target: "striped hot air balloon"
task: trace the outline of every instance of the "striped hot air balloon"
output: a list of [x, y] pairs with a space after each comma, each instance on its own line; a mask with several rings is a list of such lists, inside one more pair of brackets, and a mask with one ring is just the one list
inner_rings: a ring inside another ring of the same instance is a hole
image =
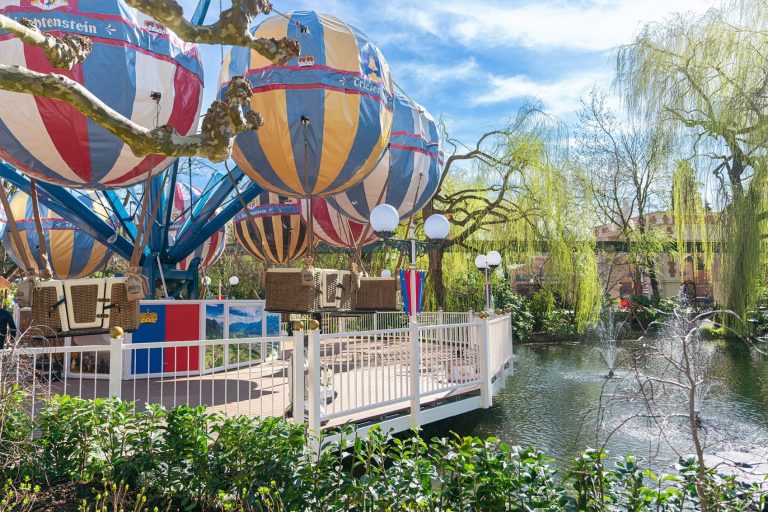
[[[44, 238], [53, 274], [58, 279], [71, 279], [84, 277], [92, 274], [102, 268], [110, 259], [112, 252], [106, 247], [74, 225], [40, 203], [39, 212], [43, 228]], [[10, 230], [6, 229], [3, 239], [3, 244], [14, 262], [22, 268], [21, 250], [25, 252], [29, 261], [37, 262], [38, 267], [43, 267], [40, 255], [38, 233], [36, 228], [31, 197], [24, 192], [18, 192], [10, 199], [10, 207], [22, 240], [22, 248], [17, 247], [13, 240]], [[107, 210], [92, 191], [78, 196], [83, 204], [83, 208], [87, 208], [106, 220], [109, 216]]]
[[[359, 223], [350, 219], [331, 206], [325, 198], [315, 198], [311, 199], [312, 207], [312, 223], [314, 235], [321, 241], [333, 247], [351, 249], [356, 248], [365, 233], [365, 238], [362, 245], [366, 246], [378, 240], [372, 229], [366, 229], [367, 224]], [[302, 216], [306, 222], [309, 208], [308, 201], [302, 199], [301, 206]]]
[[[171, 216], [171, 225], [168, 230], [169, 244], [173, 245], [179, 233], [196, 208], [200, 207], [200, 197], [203, 193], [199, 188], [181, 183], [177, 183], [174, 190], [173, 199], [173, 206]], [[179, 270], [186, 270], [190, 268], [193, 259], [200, 257], [200, 268], [205, 269], [215, 264], [223, 254], [226, 245], [227, 237], [226, 227], [222, 227], [209, 238], [191, 254], [176, 265]]]
[[333, 17], [313, 12], [294, 12], [284, 16], [276, 16], [263, 21], [254, 32], [256, 37], [277, 38], [288, 37], [298, 40], [302, 47], [301, 56], [282, 66], [277, 66], [257, 52], [238, 46], [229, 51], [223, 64], [220, 83], [224, 87], [234, 75], [245, 75], [254, 86], [251, 107], [265, 116], [265, 125], [258, 130], [240, 134], [236, 139], [233, 158], [244, 172], [265, 189], [287, 196], [325, 196], [339, 193], [355, 185], [371, 172], [383, 153], [389, 140], [393, 114], [393, 85], [388, 64], [380, 51], [358, 30]]
[[[52, 68], [42, 49], [27, 44], [6, 32], [0, 31], [0, 64], [22, 66], [38, 72], [62, 74], [83, 85], [111, 108], [142, 126], [150, 127], [168, 124], [184, 135], [196, 131], [202, 96], [203, 74], [197, 46], [181, 41], [177, 36], [152, 19], [130, 7], [122, 0], [0, 0], [0, 14], [16, 19], [26, 19], [45, 33], [85, 35], [93, 41], [93, 50], [86, 60], [69, 71]], [[0, 90], [0, 157], [31, 176], [43, 181], [75, 188], [118, 188], [145, 179], [148, 173], [155, 173], [170, 165], [171, 159], [159, 155], [137, 156], [119, 139], [65, 103], [31, 95]]]
[[361, 222], [368, 223], [372, 208], [383, 203], [395, 206], [403, 220], [422, 208], [436, 193], [442, 172], [442, 155], [441, 140], [436, 123], [430, 114], [422, 106], [399, 94], [395, 98], [394, 120], [390, 140], [390, 146], [372, 173], [359, 184], [343, 193], [329, 197], [330, 204], [352, 219]]
[[234, 236], [240, 246], [257, 259], [273, 265], [282, 265], [302, 258], [307, 252], [309, 244], [308, 232], [300, 214], [298, 201], [274, 193], [263, 192], [249, 204], [250, 220], [249, 215], [242, 211], [233, 219]]

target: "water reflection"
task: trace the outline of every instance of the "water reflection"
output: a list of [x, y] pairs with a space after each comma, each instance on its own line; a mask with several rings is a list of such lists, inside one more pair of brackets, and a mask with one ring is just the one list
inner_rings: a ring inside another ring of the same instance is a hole
[[[621, 377], [632, 378], [631, 361], [643, 350], [635, 344], [621, 343], [622, 355], [617, 362], [617, 380], [605, 380], [605, 362], [589, 345], [575, 344], [551, 345], [517, 345], [516, 350], [515, 375], [509, 377], [506, 388], [494, 397], [494, 406], [487, 410], [476, 411], [425, 427], [426, 436], [444, 435], [455, 432], [461, 435], [495, 436], [514, 444], [535, 446], [560, 460], [569, 460], [581, 449], [604, 442], [606, 432], [637, 410], [638, 404], [620, 404], [613, 408], [599, 435], [596, 431], [596, 412], [602, 392], [611, 393], [620, 385]], [[752, 357], [747, 347], [739, 342], [714, 342], [715, 352], [710, 373], [723, 384], [714, 388], [702, 405], [701, 414], [706, 424], [708, 441], [718, 443], [717, 449], [763, 446], [768, 442], [768, 359], [760, 355]], [[617, 455], [631, 451], [659, 470], [678, 460], [674, 449], [681, 453], [689, 453], [689, 435], [684, 420], [664, 429], [668, 442], [660, 441], [656, 428], [649, 428], [649, 420], [632, 420], [613, 435], [606, 444], [610, 452]]]

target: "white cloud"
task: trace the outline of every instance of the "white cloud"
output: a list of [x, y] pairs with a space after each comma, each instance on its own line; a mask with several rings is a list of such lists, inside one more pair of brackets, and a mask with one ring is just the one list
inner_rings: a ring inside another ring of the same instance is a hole
[[477, 76], [480, 71], [480, 67], [476, 60], [471, 57], [461, 61], [441, 64], [419, 61], [411, 61], [400, 64], [393, 68], [393, 72], [398, 76], [406, 77], [411, 82], [418, 83], [424, 85], [436, 85], [443, 84], [449, 81], [464, 80], [473, 76]]
[[[403, 5], [408, 0], [399, 0], [390, 3], [385, 12], [390, 19], [396, 19], [426, 33], [446, 39], [453, 38], [465, 46], [475, 48], [479, 46], [522, 46], [530, 48], [568, 48], [597, 51], [607, 50], [630, 41], [632, 37], [645, 23], [662, 20], [677, 12], [703, 12], [712, 6], [712, 0], [593, 0], [578, 2], [571, 0], [520, 2], [505, 2], [482, 0], [469, 3], [462, 0], [423, 0], [418, 11]], [[421, 13], [430, 12], [429, 22], [425, 22]]]
[[596, 85], [606, 89], [610, 84], [611, 74], [596, 72], [585, 72], [585, 73], [570, 75], [557, 80], [548, 82], [536, 81], [524, 75], [518, 75], [506, 77], [500, 76], [493, 76], [487, 81], [488, 87], [485, 91], [473, 97], [472, 104], [478, 106], [494, 104], [523, 99], [538, 99], [542, 101], [546, 110], [554, 115], [563, 116], [571, 115], [580, 108], [580, 99], [586, 97], [591, 89]]

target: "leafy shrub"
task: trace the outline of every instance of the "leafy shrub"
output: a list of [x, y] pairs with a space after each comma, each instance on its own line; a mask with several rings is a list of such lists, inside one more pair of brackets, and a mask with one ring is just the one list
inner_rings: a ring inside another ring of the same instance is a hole
[[[563, 476], [537, 449], [513, 447], [494, 438], [458, 437], [424, 440], [415, 434], [405, 438], [392, 438], [375, 427], [364, 440], [351, 430], [337, 431], [335, 439], [309, 443], [304, 427], [274, 418], [264, 420], [225, 416], [186, 406], [167, 411], [159, 406], [136, 412], [132, 404], [113, 399], [93, 401], [57, 396], [44, 407], [35, 423], [27, 416], [25, 431], [39, 430], [30, 459], [39, 459], [37, 479], [6, 480], [0, 498], [0, 510], [29, 510], [40, 495], [40, 483], [78, 484], [92, 496], [78, 503], [81, 511], [98, 510], [280, 511], [299, 510], [551, 511], [574, 510], [584, 511], [627, 510], [641, 512], [701, 509], [696, 489], [703, 489], [714, 510], [764, 510], [765, 498], [756, 485], [745, 485], [709, 470], [702, 486], [694, 462], [682, 461], [676, 475], [658, 475], [641, 469], [632, 455], [617, 460], [615, 467], [607, 467], [605, 451], [588, 450], [578, 456]], [[325, 448], [311, 453], [308, 447], [322, 444]], [[135, 482], [116, 479], [125, 475]]]
[[708, 322], [704, 322], [699, 327], [699, 333], [702, 338], [708, 340], [725, 338], [729, 336], [730, 332], [726, 327], [714, 323]]
[[534, 294], [531, 300], [530, 309], [534, 318], [534, 327], [537, 331], [542, 330], [545, 316], [553, 310], [555, 306], [555, 298], [552, 292], [548, 290], [540, 290]]
[[30, 460], [34, 448], [31, 442], [33, 427], [25, 408], [25, 393], [18, 385], [0, 386], [0, 476], [18, 474], [24, 461]]
[[512, 321], [512, 328], [514, 337], [516, 341], [523, 341], [529, 336], [533, 329], [534, 323], [534, 317], [529, 308], [529, 303], [527, 299], [521, 295], [514, 293], [510, 293], [505, 302], [503, 309], [510, 312]]
[[561, 309], [555, 309], [545, 315], [543, 321], [543, 330], [551, 337], [559, 339], [569, 338], [577, 336], [578, 332], [577, 326], [570, 311]]

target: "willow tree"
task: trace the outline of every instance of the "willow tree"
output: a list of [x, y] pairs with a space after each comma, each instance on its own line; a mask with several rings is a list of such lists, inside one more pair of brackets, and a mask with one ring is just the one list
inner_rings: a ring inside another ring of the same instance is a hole
[[[486, 132], [471, 146], [451, 137], [446, 137], [447, 152], [443, 171], [436, 195], [425, 207], [422, 212], [423, 219], [434, 213], [443, 213], [451, 219], [452, 227], [451, 240], [429, 255], [429, 270], [435, 304], [441, 307], [445, 306], [445, 290], [443, 276], [443, 258], [445, 251], [455, 246], [467, 251], [483, 249], [475, 244], [479, 239], [488, 239], [489, 230], [495, 226], [502, 226], [527, 213], [520, 210], [514, 199], [520, 190], [520, 177], [528, 168], [531, 163], [531, 155], [525, 151], [526, 143], [534, 138], [556, 140], [561, 138], [562, 126], [540, 109], [538, 105], [526, 105], [519, 110], [514, 118], [498, 129]], [[497, 251], [502, 247], [494, 246]]]
[[[547, 252], [547, 273], [557, 294], [576, 306], [575, 317], [579, 325], [586, 326], [599, 308], [600, 290], [594, 258], [594, 242], [590, 229], [580, 225], [585, 216], [577, 214], [578, 205], [570, 189], [567, 160], [563, 155], [567, 144], [561, 125], [537, 108], [528, 106], [521, 110], [505, 128], [484, 134], [473, 147], [467, 147], [452, 139], [447, 139], [453, 152], [448, 156], [439, 192], [423, 214], [438, 212], [449, 215], [453, 226], [452, 237], [443, 249], [430, 254], [430, 272], [437, 305], [445, 306], [444, 270], [462, 273], [472, 272], [474, 255], [493, 249], [501, 252], [506, 263], [529, 261], [540, 248]], [[463, 253], [463, 258], [452, 257], [444, 262], [444, 250], [449, 248], [453, 251]]]
[[623, 92], [629, 111], [666, 130], [677, 139], [676, 147], [682, 158], [694, 158], [707, 195], [715, 198], [715, 208], [720, 211], [719, 229], [722, 254], [722, 278], [715, 290], [718, 303], [743, 315], [754, 299], [759, 285], [763, 261], [760, 241], [765, 232], [765, 211], [763, 187], [766, 171], [765, 154], [768, 136], [768, 3], [743, 0], [698, 17], [678, 16], [666, 23], [647, 25], [632, 44], [620, 49], [617, 60], [617, 83]]
[[594, 88], [588, 98], [582, 100], [582, 109], [578, 112], [577, 139], [578, 180], [583, 197], [595, 206], [598, 223], [612, 225], [629, 247], [627, 255], [632, 271], [635, 293], [640, 293], [642, 274], [648, 273], [653, 296], [657, 301], [660, 297], [656, 257], [664, 247], [664, 235], [648, 223], [648, 214], [655, 210], [667, 208], [671, 176], [668, 165], [671, 148], [670, 140], [664, 130], [636, 119], [623, 120], [607, 105], [605, 92]]

